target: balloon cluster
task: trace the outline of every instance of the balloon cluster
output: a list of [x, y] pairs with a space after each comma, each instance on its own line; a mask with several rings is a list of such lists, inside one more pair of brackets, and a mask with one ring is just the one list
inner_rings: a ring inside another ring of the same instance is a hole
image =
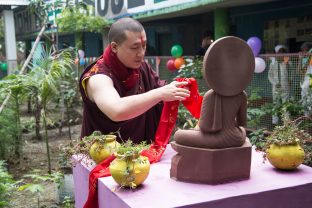
[[83, 50], [79, 49], [78, 52], [78, 58], [75, 59], [75, 64], [78, 65], [78, 63], [81, 67], [82, 66], [86, 64], [85, 56], [85, 52]]
[[166, 65], [167, 67], [170, 71], [174, 71], [180, 69], [181, 67], [185, 62], [183, 57], [182, 56], [183, 52], [183, 48], [179, 45], [178, 44], [173, 46], [172, 45], [171, 52], [171, 56], [172, 54], [173, 58], [169, 59]]
[[252, 50], [253, 53], [255, 57], [255, 71], [256, 73], [260, 73], [264, 71], [266, 67], [266, 63], [265, 62], [262, 58], [258, 57], [257, 57], [261, 49], [262, 44], [260, 39], [257, 37], [250, 37], [247, 41], [247, 43]]
[[0, 62], [0, 69], [5, 72], [6, 70], [7, 72], [7, 63], [3, 62]]

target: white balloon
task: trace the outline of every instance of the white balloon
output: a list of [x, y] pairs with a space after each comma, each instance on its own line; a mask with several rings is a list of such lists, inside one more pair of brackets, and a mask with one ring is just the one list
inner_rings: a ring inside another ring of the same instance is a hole
[[85, 54], [86, 53], [82, 50], [80, 49], [79, 48], [78, 53], [79, 58], [84, 58]]
[[258, 57], [255, 57], [255, 73], [260, 73], [264, 71], [266, 67], [266, 63], [265, 62], [262, 58]]

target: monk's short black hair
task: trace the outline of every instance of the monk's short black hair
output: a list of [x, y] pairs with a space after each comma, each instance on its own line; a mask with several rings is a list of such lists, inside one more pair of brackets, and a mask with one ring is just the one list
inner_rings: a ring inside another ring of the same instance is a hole
[[108, 35], [109, 42], [112, 42], [121, 43], [126, 40], [126, 36], [125, 31], [138, 32], [142, 32], [144, 29], [141, 23], [136, 20], [129, 17], [125, 17], [127, 18], [123, 18], [119, 19], [111, 25]]

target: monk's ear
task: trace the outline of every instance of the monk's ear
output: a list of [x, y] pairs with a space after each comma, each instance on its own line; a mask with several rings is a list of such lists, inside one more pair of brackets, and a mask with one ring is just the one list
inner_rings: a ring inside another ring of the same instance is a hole
[[115, 42], [111, 42], [111, 45], [110, 43], [112, 51], [115, 53], [117, 53], [117, 43]]

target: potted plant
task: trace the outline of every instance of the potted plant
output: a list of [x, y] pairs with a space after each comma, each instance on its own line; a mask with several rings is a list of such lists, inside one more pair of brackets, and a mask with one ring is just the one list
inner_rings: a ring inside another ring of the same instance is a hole
[[97, 131], [96, 131], [87, 138], [89, 141], [91, 138], [92, 142], [91, 141], [89, 145], [91, 145], [89, 149], [89, 154], [92, 159], [98, 164], [114, 153], [119, 147], [120, 145], [116, 140], [116, 135], [112, 134], [102, 135], [101, 132]]
[[145, 149], [149, 149], [145, 142], [135, 145], [130, 139], [126, 142], [121, 144], [116, 153], [116, 159], [110, 164], [109, 169], [112, 176], [115, 181], [122, 187], [129, 187], [132, 189], [134, 189], [145, 181], [149, 173], [150, 168], [150, 164], [148, 158], [140, 155], [141, 151]]
[[78, 163], [82, 160], [87, 157], [92, 159], [96, 164], [98, 164], [104, 160], [115, 152], [116, 152], [120, 145], [116, 140], [116, 136], [115, 134], [119, 132], [115, 132], [111, 133], [104, 135], [99, 131], [95, 131], [90, 135], [85, 137], [77, 144], [73, 147], [69, 148], [67, 148], [66, 153], [68, 157], [72, 157], [74, 155], [82, 155], [79, 158]]
[[275, 167], [279, 169], [286, 170], [292, 170], [297, 168], [304, 160], [305, 155], [304, 146], [303, 146], [305, 141], [311, 141], [312, 136], [306, 133], [298, 127], [299, 125], [299, 121], [305, 118], [310, 118], [306, 116], [300, 117], [293, 121], [291, 121], [284, 113], [283, 118], [283, 126], [276, 126], [273, 131], [271, 135], [267, 137], [265, 148], [265, 153], [264, 157], [268, 159], [271, 164]]

